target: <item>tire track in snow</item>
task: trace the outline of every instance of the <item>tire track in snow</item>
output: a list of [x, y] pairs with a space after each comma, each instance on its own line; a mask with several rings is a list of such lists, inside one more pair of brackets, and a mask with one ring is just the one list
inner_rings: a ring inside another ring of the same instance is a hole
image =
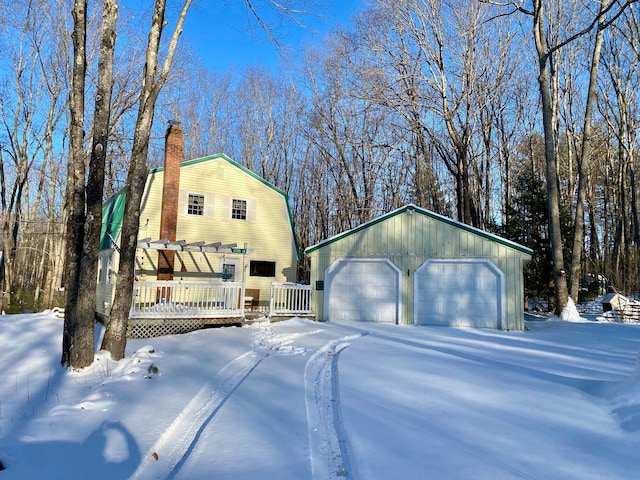
[[305, 398], [310, 446], [310, 458], [313, 478], [317, 480], [334, 480], [348, 478], [357, 478], [354, 464], [350, 462], [348, 440], [343, 425], [339, 392], [338, 357], [341, 352], [350, 345], [349, 341], [369, 334], [365, 332], [361, 333], [332, 340], [316, 351], [309, 359], [306, 364], [304, 377], [305, 387]]
[[251, 344], [252, 350], [241, 355], [224, 366], [215, 377], [222, 381], [216, 386], [211, 383], [205, 384], [165, 431], [151, 448], [129, 480], [142, 479], [169, 479], [174, 478], [193, 450], [203, 431], [234, 392], [260, 364], [265, 359], [271, 356], [296, 355], [305, 353], [306, 349], [292, 346], [293, 341], [298, 337], [317, 333], [321, 330], [285, 335], [276, 334], [270, 325], [256, 324], [253, 340]]
[[266, 353], [259, 354], [252, 351], [244, 354], [231, 361], [220, 370], [218, 377], [224, 378], [219, 387], [215, 387], [208, 383], [204, 385], [196, 395], [163, 433], [158, 440], [152, 447], [130, 479], [172, 479], [193, 449], [203, 430], [235, 391], [249, 375], [266, 357]]

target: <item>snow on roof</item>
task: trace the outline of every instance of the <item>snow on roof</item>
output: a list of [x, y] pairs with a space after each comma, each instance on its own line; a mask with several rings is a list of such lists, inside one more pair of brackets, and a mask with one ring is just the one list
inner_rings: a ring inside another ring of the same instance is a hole
[[617, 298], [617, 297], [624, 298], [626, 298], [617, 293], [611, 293], [604, 295], [601, 300], [601, 303], [609, 303]]

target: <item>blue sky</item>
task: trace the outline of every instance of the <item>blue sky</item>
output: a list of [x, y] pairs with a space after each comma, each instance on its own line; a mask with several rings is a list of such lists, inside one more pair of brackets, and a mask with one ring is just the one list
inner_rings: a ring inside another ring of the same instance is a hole
[[[186, 21], [182, 39], [190, 43], [198, 57], [202, 59], [204, 66], [214, 71], [223, 72], [233, 67], [242, 68], [248, 65], [260, 64], [272, 70], [277, 70], [279, 63], [278, 49], [270, 42], [260, 28], [253, 24], [253, 31], [249, 28], [245, 0], [228, 0], [226, 1], [206, 1], [194, 2]], [[316, 8], [316, 12], [321, 16], [304, 16], [299, 18], [310, 30], [301, 27], [287, 20], [274, 31], [287, 52], [295, 58], [300, 57], [304, 51], [306, 45], [321, 41], [325, 34], [339, 25], [348, 23], [351, 16], [363, 6], [361, 0], [321, 0], [321, 8]], [[264, 19], [274, 26], [281, 22], [273, 14], [273, 8], [266, 1], [254, 2], [264, 14]], [[297, 3], [304, 8], [304, 0]]]

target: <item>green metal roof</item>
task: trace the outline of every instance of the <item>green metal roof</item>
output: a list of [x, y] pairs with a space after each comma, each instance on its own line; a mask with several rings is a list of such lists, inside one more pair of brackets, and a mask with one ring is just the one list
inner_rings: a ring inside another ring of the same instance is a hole
[[116, 193], [103, 205], [102, 212], [102, 223], [99, 250], [104, 250], [114, 248], [113, 241], [116, 240], [121, 228], [124, 215], [126, 194], [126, 187]]
[[[115, 240], [119, 233], [124, 213], [124, 208], [126, 193], [126, 186], [111, 197], [103, 206], [103, 219], [100, 244], [100, 250], [114, 248], [108, 234]], [[186, 167], [213, 160], [224, 160], [232, 166], [239, 169], [266, 186], [283, 196], [291, 228], [297, 259], [300, 260], [301, 254], [295, 233], [295, 227], [292, 214], [290, 208], [288, 194], [267, 181], [247, 168], [222, 153], [212, 155], [182, 162], [181, 167]], [[163, 167], [159, 167], [150, 170], [149, 174], [153, 174], [165, 171]]]
[[412, 204], [409, 204], [402, 207], [352, 229], [332, 237], [312, 246], [306, 248], [304, 253], [309, 254], [325, 246], [333, 243], [388, 219], [408, 211], [412, 211], [433, 219], [456, 227], [492, 241], [517, 250], [528, 255], [532, 255], [533, 250], [517, 243], [460, 222], [435, 213]]

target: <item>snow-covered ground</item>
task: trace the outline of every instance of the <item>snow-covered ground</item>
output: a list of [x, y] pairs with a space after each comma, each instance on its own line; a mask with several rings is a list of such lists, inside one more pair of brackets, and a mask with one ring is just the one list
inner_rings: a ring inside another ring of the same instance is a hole
[[195, 333], [128, 342], [128, 358], [116, 364], [101, 352], [92, 366], [78, 373], [59, 368], [62, 320], [49, 313], [0, 317], [0, 460], [4, 465], [0, 480], [19, 479], [262, 479], [520, 479], [640, 479], [640, 368], [636, 364], [640, 347], [640, 326], [588, 321], [530, 321], [526, 332], [399, 326], [368, 323], [315, 323], [301, 318], [279, 323], [203, 330]]

